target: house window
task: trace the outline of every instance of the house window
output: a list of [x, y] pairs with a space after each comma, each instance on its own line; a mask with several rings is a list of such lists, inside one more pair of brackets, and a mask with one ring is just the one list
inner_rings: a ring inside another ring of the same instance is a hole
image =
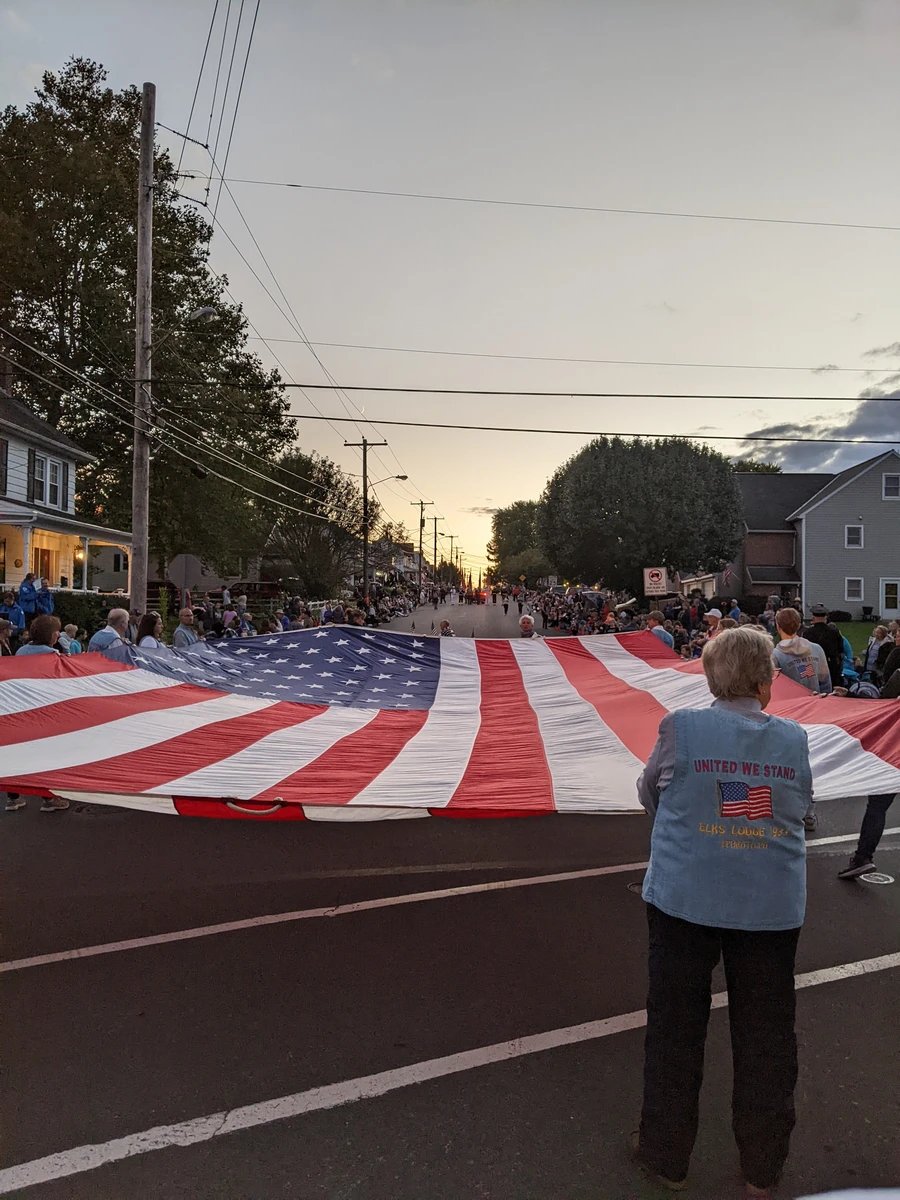
[[862, 578], [845, 577], [845, 602], [862, 602], [864, 599], [864, 584]]
[[864, 527], [861, 525], [845, 525], [845, 548], [864, 548]]
[[60, 507], [61, 482], [61, 464], [52, 460], [48, 462], [48, 505], [52, 507]]
[[6, 539], [0, 539], [0, 584], [6, 584]]
[[127, 554], [119, 552], [113, 553], [113, 566], [112, 568], [115, 573], [126, 571], [128, 570], [128, 558]]
[[900, 474], [883, 474], [883, 500], [896, 499], [900, 500]]
[[33, 499], [35, 503], [43, 504], [45, 500], [46, 468], [46, 458], [38, 455], [34, 461], [34, 473], [33, 477], [34, 483], [34, 492]]

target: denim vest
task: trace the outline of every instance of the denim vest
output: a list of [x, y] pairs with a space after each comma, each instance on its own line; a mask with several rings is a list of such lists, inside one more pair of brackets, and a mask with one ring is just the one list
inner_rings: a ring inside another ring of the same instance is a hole
[[661, 793], [652, 833], [650, 864], [643, 885], [643, 899], [668, 914], [701, 925], [743, 930], [780, 930], [797, 928], [804, 922], [806, 895], [806, 851], [803, 819], [813, 793], [806, 732], [799, 724], [774, 716], [750, 717], [737, 712], [713, 708], [675, 711], [675, 765], [671, 782]]

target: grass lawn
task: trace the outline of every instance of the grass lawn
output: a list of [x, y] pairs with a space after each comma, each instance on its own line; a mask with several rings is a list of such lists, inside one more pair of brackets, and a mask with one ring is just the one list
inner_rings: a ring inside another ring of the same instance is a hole
[[861, 655], [865, 649], [875, 623], [859, 621], [861, 622], [844, 622], [838, 623], [837, 627], [848, 640], [855, 655]]

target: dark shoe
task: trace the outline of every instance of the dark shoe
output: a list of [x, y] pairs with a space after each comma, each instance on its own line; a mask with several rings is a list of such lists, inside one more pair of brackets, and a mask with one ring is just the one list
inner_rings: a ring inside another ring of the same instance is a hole
[[54, 812], [67, 810], [71, 803], [66, 799], [53, 797], [44, 800], [39, 811], [42, 812]]
[[634, 1131], [629, 1135], [628, 1146], [630, 1157], [644, 1174], [651, 1180], [660, 1186], [672, 1192], [679, 1192], [684, 1190], [687, 1185], [686, 1179], [678, 1181], [671, 1180], [660, 1174], [647, 1164], [643, 1159], [640, 1147], [640, 1138], [639, 1131]]
[[851, 858], [847, 867], [838, 872], [838, 878], [846, 880], [854, 879], [868, 872], [875, 870], [875, 865], [871, 858], [864, 856], [859, 856], [854, 854]]
[[26, 807], [26, 801], [18, 795], [8, 794], [7, 802], [5, 806], [5, 811], [10, 812], [19, 810]]
[[818, 826], [818, 815], [814, 808], [810, 808], [804, 817], [803, 822], [805, 831], [812, 832], [816, 830]]

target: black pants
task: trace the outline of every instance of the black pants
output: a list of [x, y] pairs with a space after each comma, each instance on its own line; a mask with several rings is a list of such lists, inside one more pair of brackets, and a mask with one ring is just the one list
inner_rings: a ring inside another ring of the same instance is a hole
[[684, 1180], [696, 1136], [713, 968], [723, 956], [728, 993], [734, 1078], [732, 1102], [733, 1129], [746, 1181], [760, 1188], [775, 1184], [785, 1162], [795, 1118], [793, 1095], [797, 1077], [794, 980], [793, 973], [799, 930], [750, 932], [697, 925], [665, 914], [649, 905], [649, 979], [643, 1101], [640, 1135], [641, 1155], [658, 1173], [672, 1180]]
[[884, 831], [887, 812], [895, 798], [895, 793], [890, 794], [870, 795], [868, 801], [860, 832], [856, 855], [858, 859], [872, 858]]

